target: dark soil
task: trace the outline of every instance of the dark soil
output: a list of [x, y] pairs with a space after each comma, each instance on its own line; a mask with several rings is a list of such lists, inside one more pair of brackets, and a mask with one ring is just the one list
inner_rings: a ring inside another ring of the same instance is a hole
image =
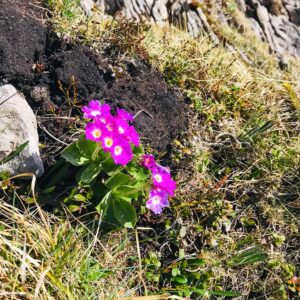
[[[172, 140], [187, 128], [188, 117], [187, 108], [181, 98], [180, 94], [169, 88], [160, 74], [145, 62], [141, 61], [130, 61], [113, 59], [105, 54], [99, 55], [84, 46], [71, 44], [59, 39], [42, 21], [42, 10], [38, 10], [29, 0], [0, 0], [0, 83], [11, 83], [25, 94], [27, 100], [38, 116], [52, 115], [69, 117], [80, 113], [80, 107], [92, 99], [103, 99], [114, 106], [122, 107], [137, 115], [135, 120], [136, 126], [143, 138], [144, 144], [147, 143], [156, 150], [169, 152]], [[46, 144], [52, 140], [51, 135], [65, 141], [71, 141], [61, 137], [72, 127], [72, 120], [64, 121], [53, 119], [42, 124], [50, 134], [46, 134], [41, 130], [40, 140]], [[65, 95], [70, 94], [70, 99]], [[50, 152], [43, 157], [49, 156]]]

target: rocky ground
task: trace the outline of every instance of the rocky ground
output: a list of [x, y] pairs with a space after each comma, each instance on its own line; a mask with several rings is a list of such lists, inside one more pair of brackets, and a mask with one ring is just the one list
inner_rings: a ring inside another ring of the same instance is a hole
[[[137, 19], [144, 17], [162, 25], [171, 23], [186, 30], [195, 37], [201, 36], [204, 32], [208, 33], [213, 42], [218, 43], [224, 42], [220, 38], [213, 25], [212, 19], [212, 15], [216, 16], [215, 22], [221, 23], [242, 29], [243, 26], [249, 26], [257, 38], [269, 43], [270, 49], [276, 53], [282, 66], [287, 66], [289, 54], [300, 59], [300, 51], [298, 46], [300, 39], [300, 2], [297, 0], [239, 0], [235, 2], [229, 3], [225, 1], [218, 1], [188, 0], [139, 1], [135, 0], [115, 1], [117, 0], [81, 0], [81, 4], [83, 8], [88, 15], [97, 14], [97, 9], [111, 15], [122, 14], [129, 18]], [[233, 22], [229, 16], [231, 11], [237, 7], [248, 17], [248, 24], [238, 24]]]

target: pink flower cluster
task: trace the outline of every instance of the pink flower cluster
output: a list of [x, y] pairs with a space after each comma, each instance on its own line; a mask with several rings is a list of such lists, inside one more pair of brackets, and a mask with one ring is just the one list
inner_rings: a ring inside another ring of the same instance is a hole
[[102, 147], [105, 152], [110, 152], [113, 159], [116, 164], [120, 164], [124, 166], [133, 158], [133, 155], [130, 143], [139, 146], [139, 136], [135, 128], [129, 122], [133, 120], [133, 116], [124, 110], [117, 108], [115, 116], [111, 114], [111, 107], [107, 104], [101, 104], [97, 99], [89, 102], [88, 106], [83, 107], [84, 117], [92, 120], [93, 121], [87, 124], [85, 130], [86, 138], [93, 141], [101, 143]]
[[149, 194], [149, 198], [145, 206], [156, 214], [160, 214], [163, 208], [169, 206], [168, 196], [174, 196], [174, 192], [176, 188], [176, 183], [171, 177], [169, 168], [160, 165], [156, 163], [154, 157], [151, 155], [146, 154], [142, 156], [141, 165], [150, 170], [152, 174], [153, 186]]
[[[93, 120], [87, 124], [85, 130], [86, 138], [95, 142], [101, 143], [102, 148], [106, 152], [110, 152], [115, 163], [125, 166], [128, 162], [132, 160], [133, 156], [131, 145], [139, 146], [139, 136], [135, 128], [129, 122], [133, 120], [133, 116], [124, 110], [117, 108], [115, 116], [111, 114], [111, 107], [107, 104], [101, 104], [97, 99], [89, 102], [88, 106], [83, 107], [84, 117]], [[156, 163], [153, 155], [146, 154], [142, 156], [141, 165], [151, 171], [153, 184], [149, 194], [149, 198], [145, 206], [156, 214], [160, 214], [162, 212], [163, 208], [169, 206], [169, 196], [173, 197], [176, 186], [176, 182], [172, 179], [169, 168], [160, 165]]]

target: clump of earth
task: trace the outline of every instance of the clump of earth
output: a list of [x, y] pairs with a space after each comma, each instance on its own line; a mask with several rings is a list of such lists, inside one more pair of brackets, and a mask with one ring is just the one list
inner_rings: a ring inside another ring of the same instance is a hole
[[[76, 124], [73, 117], [80, 115], [80, 108], [92, 99], [101, 99], [115, 107], [122, 107], [136, 115], [135, 124], [142, 137], [142, 141], [158, 151], [169, 152], [172, 140], [187, 129], [188, 119], [187, 108], [179, 92], [168, 87], [161, 74], [142, 60], [136, 61], [117, 61], [105, 53], [97, 54], [87, 47], [66, 42], [58, 37], [47, 24], [42, 23], [42, 11], [27, 0], [0, 0], [1, 4], [0, 17], [0, 84], [11, 83], [20, 91], [24, 93], [27, 101], [38, 117], [40, 141], [47, 146], [41, 152], [46, 165], [53, 163], [59, 153], [56, 146], [59, 140], [64, 144], [71, 142], [75, 130]], [[52, 143], [51, 149], [46, 145]]]

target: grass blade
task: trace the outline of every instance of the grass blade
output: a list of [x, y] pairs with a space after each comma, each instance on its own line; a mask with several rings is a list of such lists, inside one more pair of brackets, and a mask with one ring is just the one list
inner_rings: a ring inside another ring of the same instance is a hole
[[4, 164], [8, 162], [13, 159], [21, 153], [29, 143], [29, 141], [26, 141], [26, 142], [20, 145], [13, 151], [4, 158], [0, 163], [0, 164]]

